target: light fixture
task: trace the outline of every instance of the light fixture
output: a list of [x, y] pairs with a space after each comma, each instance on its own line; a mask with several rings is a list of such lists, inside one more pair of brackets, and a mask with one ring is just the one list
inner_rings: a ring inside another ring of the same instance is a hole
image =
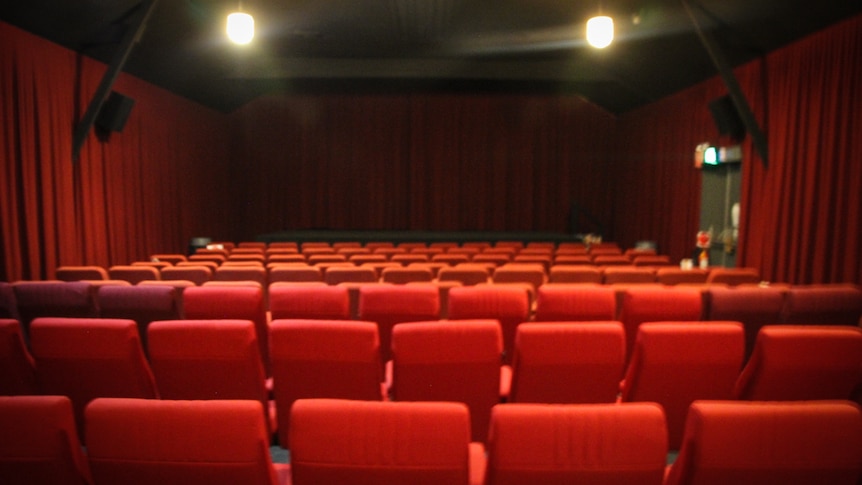
[[227, 34], [229, 39], [234, 43], [242, 45], [250, 43], [254, 36], [254, 20], [251, 15], [242, 11], [241, 2], [237, 11], [228, 15], [227, 20]]
[[614, 30], [613, 19], [608, 16], [600, 15], [591, 18], [587, 21], [586, 28], [586, 34], [587, 42], [592, 46], [596, 48], [604, 48], [610, 45], [614, 37]]

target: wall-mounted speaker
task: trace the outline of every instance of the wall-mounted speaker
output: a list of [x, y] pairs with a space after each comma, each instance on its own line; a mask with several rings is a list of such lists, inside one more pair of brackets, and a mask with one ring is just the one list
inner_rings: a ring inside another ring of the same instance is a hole
[[746, 131], [745, 126], [730, 96], [726, 95], [709, 102], [709, 109], [720, 134], [729, 136], [735, 140], [741, 140], [745, 135]]
[[134, 99], [125, 96], [119, 93], [112, 91], [107, 99], [102, 106], [96, 119], [95, 125], [105, 132], [121, 132], [125, 125], [135, 102]]

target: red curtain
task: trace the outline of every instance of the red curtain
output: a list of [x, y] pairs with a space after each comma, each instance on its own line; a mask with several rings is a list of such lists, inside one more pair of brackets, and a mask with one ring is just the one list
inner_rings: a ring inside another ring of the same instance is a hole
[[0, 170], [4, 185], [0, 197], [2, 204], [2, 252], [0, 278], [8, 280], [50, 278], [59, 265], [92, 264], [107, 266], [145, 259], [152, 253], [184, 251], [192, 236], [229, 237], [229, 223], [224, 216], [231, 204], [229, 177], [229, 116], [208, 110], [132, 77], [121, 75], [114, 89], [137, 101], [122, 133], [113, 133], [107, 141], [101, 141], [91, 132], [77, 163], [72, 163], [72, 136], [74, 125], [86, 109], [106, 67], [0, 21], [0, 113], [4, 122], [0, 131]]
[[271, 96], [254, 101], [233, 115], [237, 151], [235, 155], [246, 185], [240, 217], [246, 237], [279, 230], [317, 228], [341, 229], [470, 230], [567, 232], [570, 203], [577, 202], [601, 219], [610, 220], [606, 153], [613, 117], [580, 98], [568, 96], [416, 95], [320, 96]]

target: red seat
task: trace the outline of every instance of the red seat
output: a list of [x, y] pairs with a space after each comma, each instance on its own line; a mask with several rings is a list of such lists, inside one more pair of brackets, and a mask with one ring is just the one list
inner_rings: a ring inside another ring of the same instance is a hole
[[393, 326], [397, 323], [415, 321], [438, 320], [440, 315], [440, 291], [436, 286], [429, 284], [417, 284], [413, 285], [368, 285], [359, 287], [358, 320], [377, 322], [379, 330], [380, 345], [382, 362], [387, 362], [391, 355], [391, 336]]
[[781, 314], [785, 299], [785, 290], [776, 288], [746, 287], [737, 286], [732, 288], [711, 286], [707, 288], [708, 314], [708, 320], [729, 320], [742, 322], [745, 329], [746, 359], [750, 356], [760, 329], [765, 325], [772, 325], [780, 323]]
[[56, 273], [57, 280], [71, 282], [71, 281], [92, 280], [105, 280], [109, 279], [108, 273], [103, 267], [97, 266], [62, 266], [57, 268]]
[[106, 318], [131, 319], [137, 323], [140, 337], [145, 353], [148, 349], [147, 334], [147, 328], [151, 321], [162, 320], [179, 319], [181, 315], [178, 304], [177, 289], [171, 286], [139, 286], [104, 286], [97, 289], [96, 300], [99, 310], [99, 317]]
[[83, 410], [91, 400], [100, 397], [128, 397], [154, 399], [158, 397], [155, 381], [141, 345], [136, 323], [132, 320], [81, 318], [58, 318], [42, 317], [33, 321], [31, 331], [31, 350], [36, 363], [36, 374], [42, 394], [67, 395], [72, 401], [79, 431], [83, 430]]
[[791, 287], [786, 293], [786, 303], [782, 317], [782, 322], [788, 324], [803, 324], [846, 325], [857, 326], [862, 318], [862, 291], [859, 287], [852, 285], [839, 285], [819, 285]]
[[862, 328], [845, 326], [777, 326], [764, 326], [760, 331], [751, 357], [740, 375], [735, 388], [735, 398], [747, 400], [791, 400], [850, 399], [854, 389], [862, 380]]
[[612, 288], [602, 286], [554, 284], [550, 285], [544, 285], [537, 290], [535, 321], [606, 321], [615, 320], [617, 311], [616, 295]]
[[256, 286], [208, 286], [187, 288], [183, 293], [183, 309], [185, 318], [198, 320], [227, 319], [251, 320], [255, 325], [257, 339], [264, 368], [269, 376], [269, 345], [268, 340], [269, 334], [267, 322], [266, 308], [262, 288]]
[[626, 340], [627, 364], [630, 359], [640, 324], [644, 322], [673, 321], [697, 321], [702, 320], [702, 299], [701, 292], [697, 289], [678, 287], [640, 287], [632, 286], [623, 290], [620, 318], [626, 331]]
[[16, 396], [12, 397], [0, 397], [0, 428], [2, 435], [0, 442], [0, 481], [5, 485], [88, 485], [92, 484], [88, 463], [79, 441], [71, 402], [66, 396]]
[[753, 268], [730, 268], [717, 267], [710, 268], [710, 272], [707, 278], [707, 283], [714, 284], [718, 283], [730, 286], [735, 286], [743, 284], [756, 284], [761, 281], [759, 272]]
[[621, 401], [626, 402], [656, 402], [664, 408], [667, 420], [669, 449], [678, 450], [682, 439], [686, 414], [691, 403], [696, 400], [713, 400], [732, 399], [734, 386], [742, 366], [744, 347], [744, 331], [740, 322], [650, 322], [641, 325], [624, 381], [621, 386]]
[[272, 320], [281, 319], [306, 319], [345, 320], [350, 319], [350, 301], [348, 288], [344, 286], [329, 286], [322, 283], [317, 284], [309, 283], [275, 283], [270, 286], [270, 311]]
[[174, 266], [163, 268], [160, 272], [161, 280], [183, 280], [190, 281], [199, 287], [212, 279], [213, 270], [206, 266]]
[[622, 324], [618, 322], [548, 322], [523, 324], [518, 327], [513, 360], [510, 402], [535, 403], [610, 403], [615, 401], [619, 390], [619, 378], [622, 373], [625, 355], [625, 337]]
[[289, 445], [291, 453], [291, 472], [293, 485], [324, 484], [357, 485], [364, 484], [387, 485], [465, 485], [478, 482], [470, 480], [471, 475], [482, 471], [474, 469], [484, 465], [483, 449], [470, 444], [469, 411], [463, 404], [421, 402], [405, 403], [310, 399], [297, 401], [292, 409]]
[[283, 444], [288, 442], [290, 410], [296, 400], [306, 398], [333, 398], [363, 400], [383, 400], [381, 364], [377, 326], [372, 322], [336, 320], [273, 320], [271, 327], [272, 365], [275, 397], [279, 422], [279, 442]]
[[572, 264], [561, 262], [550, 267], [549, 283], [585, 283], [602, 284], [602, 270], [596, 266], [581, 264]]
[[503, 337], [503, 363], [510, 363], [512, 359], [516, 330], [519, 325], [529, 319], [530, 311], [530, 302], [529, 295], [526, 289], [518, 286], [498, 285], [481, 285], [477, 286], [455, 287], [448, 290], [448, 301], [447, 318], [452, 320], [469, 319], [495, 319], [500, 323]]
[[797, 403], [700, 401], [692, 404], [685, 427], [685, 435], [679, 455], [669, 470], [665, 485], [773, 484], [792, 485], [824, 484], [837, 485], [857, 485], [862, 474], [862, 418], [860, 407], [848, 402], [801, 402]]
[[243, 400], [186, 401], [123, 399], [97, 399], [87, 409], [86, 417], [87, 451], [94, 480], [97, 485], [140, 485], [163, 484], [203, 485], [256, 484], [276, 485], [289, 483], [289, 466], [272, 464], [267, 433], [260, 402]]
[[393, 377], [391, 390], [393, 401], [450, 401], [466, 403], [470, 409], [472, 436], [474, 441], [486, 440], [491, 408], [500, 400], [502, 338], [499, 323], [494, 320], [461, 320], [453, 321], [415, 322], [395, 325], [392, 335]]
[[661, 485], [664, 473], [667, 451], [664, 416], [660, 406], [650, 403], [619, 404], [544, 405], [530, 404], [506, 404], [497, 406], [493, 409], [488, 447], [488, 462], [486, 485], [508, 485], [525, 484], [546, 485], [570, 483], [575, 484], [644, 484]]
[[37, 394], [38, 390], [35, 373], [35, 363], [24, 342], [19, 321], [12, 319], [0, 319], [0, 395], [18, 395]]
[[97, 317], [97, 309], [95, 304], [93, 286], [85, 282], [30, 281], [21, 281], [13, 283], [18, 312], [20, 316], [25, 341], [29, 340], [29, 327], [32, 320], [39, 317], [67, 317], [74, 318]]
[[134, 285], [146, 280], [160, 280], [160, 272], [158, 268], [148, 266], [120, 265], [110, 266], [108, 270], [109, 279], [129, 281], [128, 282]]

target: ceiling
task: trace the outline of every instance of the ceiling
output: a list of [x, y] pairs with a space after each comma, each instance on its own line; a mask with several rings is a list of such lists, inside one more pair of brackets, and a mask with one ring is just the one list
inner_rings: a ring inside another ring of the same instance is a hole
[[[129, 58], [124, 71], [220, 111], [229, 112], [260, 95], [273, 92], [304, 93], [475, 92], [558, 93], [577, 94], [616, 115], [644, 105], [718, 74], [701, 42], [682, 0], [243, 0], [243, 10], [255, 16], [257, 33], [250, 46], [232, 46], [223, 33], [226, 14], [238, 7], [237, 0], [159, 0]], [[688, 0], [692, 12], [732, 65], [738, 65], [862, 11], [862, 2], [841, 0]], [[0, 19], [109, 64], [119, 51], [120, 41], [141, 0], [29, 0], [2, 3]], [[615, 18], [616, 40], [604, 50], [590, 48], [583, 40], [584, 22], [599, 10]]]

